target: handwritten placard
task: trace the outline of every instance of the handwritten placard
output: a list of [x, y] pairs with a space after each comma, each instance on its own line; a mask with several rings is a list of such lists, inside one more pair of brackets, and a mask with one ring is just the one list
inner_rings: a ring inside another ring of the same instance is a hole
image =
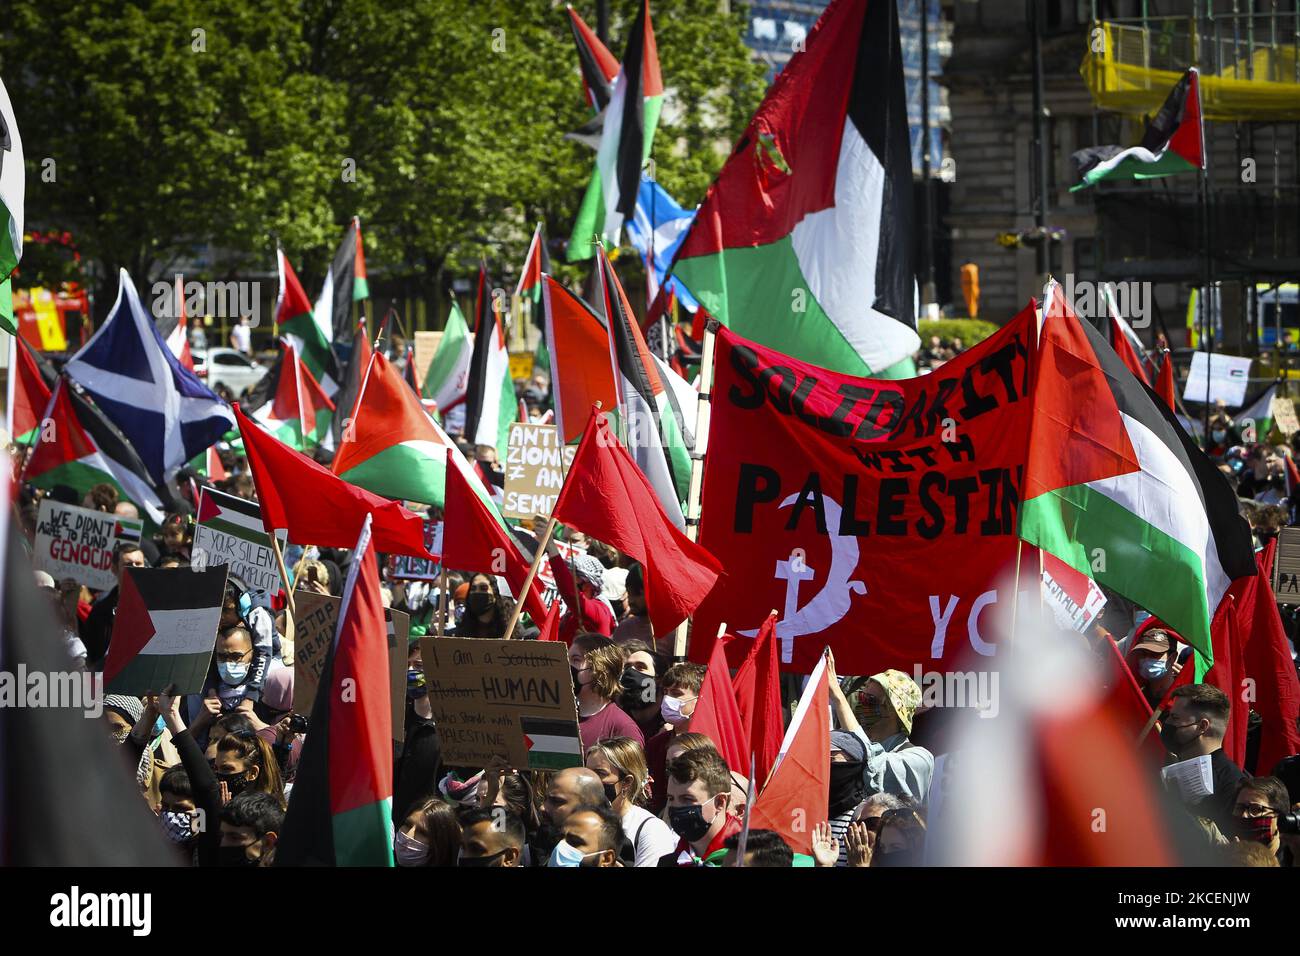
[[47, 571], [56, 581], [67, 576], [94, 590], [109, 590], [118, 584], [111, 566], [113, 550], [118, 542], [140, 542], [142, 531], [142, 521], [60, 503], [50, 498], [44, 498], [40, 503], [33, 549], [33, 561], [36, 569]]
[[566, 647], [563, 643], [424, 637], [420, 644], [432, 714], [438, 727], [444, 764], [481, 769], [497, 758], [518, 769], [559, 769], [583, 765], [577, 714]]

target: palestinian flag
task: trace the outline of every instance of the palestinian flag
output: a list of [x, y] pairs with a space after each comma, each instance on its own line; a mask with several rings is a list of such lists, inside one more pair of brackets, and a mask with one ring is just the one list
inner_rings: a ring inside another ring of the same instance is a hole
[[516, 415], [516, 398], [509, 367], [509, 358], [502, 319], [496, 305], [484, 261], [480, 267], [476, 304], [475, 335], [466, 392], [466, 418], [464, 432], [465, 438], [477, 445], [491, 446], [503, 452], [507, 446], [509, 427]]
[[600, 235], [608, 245], [618, 246], [623, 222], [634, 215], [640, 183], [642, 166], [649, 157], [662, 106], [664, 89], [649, 10], [649, 0], [643, 1], [629, 35], [622, 63], [603, 113], [603, 125], [594, 169], [574, 224], [566, 255], [570, 262], [585, 260], [594, 255], [593, 236]]
[[549, 275], [544, 275], [542, 282], [543, 293], [544, 341], [550, 357], [552, 391], [555, 420], [561, 440], [565, 445], [581, 438], [593, 404], [599, 401], [604, 409], [613, 411], [618, 405], [618, 392], [615, 386], [610, 357], [610, 340], [604, 321], [583, 302]]
[[41, 420], [50, 401], [51, 391], [29, 344], [18, 335], [11, 335], [9, 342], [7, 417], [7, 427], [11, 440], [15, 445], [24, 446], [31, 445], [37, 440]]
[[841, 373], [894, 377], [915, 374], [909, 358], [920, 346], [915, 323], [912, 168], [896, 5], [890, 0], [834, 0], [808, 34], [804, 51], [795, 54], [780, 74], [706, 196], [670, 268], [711, 315], [740, 334], [792, 356]]
[[1151, 385], [1154, 371], [1145, 347], [1140, 338], [1121, 314], [1109, 283], [1104, 283], [1100, 294], [1106, 300], [1109, 319], [1110, 343], [1123, 363], [1144, 385]]
[[517, 297], [525, 298], [536, 306], [541, 297], [542, 274], [552, 272], [546, 246], [544, 227], [539, 221], [531, 240], [523, 269], [515, 293]]
[[176, 684], [176, 694], [200, 694], [209, 669], [221, 614], [228, 568], [224, 564], [202, 570], [191, 569], [128, 568], [121, 584], [113, 631], [104, 666], [104, 684], [107, 692], [137, 697]]
[[351, 417], [373, 350], [366, 330], [364, 316], [358, 322], [353, 339], [347, 364], [342, 374], [342, 383], [334, 397], [336, 413], [332, 421], [330, 433], [320, 444], [328, 450], [336, 450], [341, 440], [343, 428]]
[[23, 474], [35, 487], [48, 489], [61, 484], [70, 486], [83, 495], [96, 484], [107, 483], [117, 488], [120, 496], [136, 504], [155, 525], [161, 525], [167, 511], [175, 502], [167, 487], [156, 485], [135, 450], [118, 429], [89, 401], [80, 388], [65, 378], [60, 378], [43, 418], [51, 419], [53, 425], [49, 439], [39, 436]]
[[557, 770], [584, 765], [583, 755], [577, 722], [520, 715], [519, 720], [528, 754], [528, 768], [534, 770]]
[[166, 346], [184, 367], [193, 372], [194, 365], [189, 343], [183, 276], [176, 274], [174, 283], [171, 315], [158, 316], [156, 323]]
[[[1253, 396], [1248, 395], [1236, 419], [1243, 427], [1242, 440], [1246, 442], [1266, 442], [1273, 427], [1273, 417], [1272, 408], [1273, 400], [1277, 393], [1277, 386], [1275, 382], [1266, 386], [1257, 394]], [[1247, 422], [1254, 423], [1254, 431], [1248, 434], [1245, 430]], [[1169, 355], [1166, 355], [1166, 365], [1170, 362]]]
[[610, 96], [610, 89], [618, 74], [619, 64], [604, 44], [581, 18], [571, 5], [566, 7], [578, 54], [585, 97], [588, 104], [598, 113], [606, 109]]
[[1175, 628], [1198, 653], [1198, 675], [1213, 662], [1210, 623], [1232, 581], [1256, 573], [1249, 529], [1239, 515], [1235, 495], [1219, 471], [1182, 430], [1172, 412], [1126, 369], [1100, 332], [1076, 318], [1054, 283], [1047, 292], [1037, 361], [1031, 384], [1033, 413], [1019, 524], [1020, 537], [1139, 605]]
[[350, 344], [353, 336], [352, 303], [369, 298], [359, 218], [354, 216], [326, 275], [321, 292], [313, 308], [316, 323], [323, 329], [329, 329], [329, 340], [341, 346]]
[[651, 355], [625, 294], [604, 251], [598, 251], [601, 280], [598, 296], [606, 318], [614, 379], [627, 450], [654, 490], [667, 515], [680, 530], [685, 524], [681, 502], [686, 500], [690, 475], [690, 456], [686, 428], [674, 391], [665, 385], [661, 367]]
[[0, 80], [0, 328], [14, 335], [18, 334], [12, 304], [11, 275], [22, 255], [25, 181], [23, 147], [11, 102], [4, 84]]
[[[259, 548], [273, 548], [272, 541], [264, 526], [261, 509], [258, 503], [212, 489], [203, 487], [197, 510], [196, 523], [212, 531], [228, 535]], [[282, 531], [278, 536], [282, 544], [286, 538]]]
[[212, 482], [225, 481], [229, 477], [215, 445], [210, 447], [190, 462], [191, 467], [198, 473], [206, 477]]
[[457, 303], [453, 297], [448, 318], [436, 352], [427, 370], [422, 392], [423, 397], [436, 403], [438, 413], [447, 425], [449, 411], [465, 402], [474, 343], [465, 319]]
[[282, 250], [277, 249], [279, 288], [276, 306], [275, 321], [282, 336], [287, 337], [328, 396], [338, 391], [339, 373], [335, 356], [331, 346], [332, 326], [319, 323], [296, 275]]
[[1127, 148], [1114, 145], [1093, 147], [1074, 153], [1073, 157], [1082, 181], [1070, 190], [1078, 191], [1104, 180], [1144, 180], [1205, 169], [1203, 126], [1199, 98], [1199, 74], [1197, 68], [1189, 68], [1173, 89], [1160, 110], [1148, 125], [1139, 145]]
[[246, 400], [248, 407], [254, 409], [252, 417], [283, 442], [296, 450], [307, 450], [323, 441], [329, 434], [335, 407], [289, 341], [283, 340], [281, 354], [275, 364], [250, 392]]
[[307, 736], [274, 861], [276, 866], [393, 866], [392, 837], [393, 753], [388, 631], [371, 533], [371, 516], [365, 516], [342, 597], [337, 629], [326, 656], [310, 718], [311, 731]]
[[461, 462], [463, 457], [452, 441], [424, 410], [419, 399], [404, 382], [398, 371], [377, 351], [373, 357], [352, 416], [351, 434], [345, 434], [332, 464], [333, 473], [346, 481], [379, 495], [399, 500], [421, 502], [441, 507], [444, 499], [446, 452], [450, 447]]

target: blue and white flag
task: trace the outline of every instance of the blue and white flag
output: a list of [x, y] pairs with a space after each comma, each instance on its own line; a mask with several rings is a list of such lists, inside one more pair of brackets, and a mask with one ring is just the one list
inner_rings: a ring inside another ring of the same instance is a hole
[[[648, 299], [653, 301], [676, 252], [695, 216], [695, 210], [685, 210], [657, 183], [642, 173], [634, 219], [625, 225], [628, 239], [638, 251], [646, 265], [649, 284]], [[669, 282], [675, 290], [679, 304], [692, 311], [698, 308], [698, 303], [682, 283], [674, 277]], [[653, 273], [649, 266], [650, 243], [648, 238], [652, 232], [654, 237]]]
[[169, 481], [186, 462], [198, 455], [236, 425], [230, 407], [207, 388], [193, 373], [184, 367], [165, 344], [155, 324], [143, 306], [130, 276], [124, 269], [120, 271], [118, 296], [107, 320], [84, 347], [66, 364], [65, 371], [88, 392], [105, 415], [129, 439], [152, 478], [160, 484]]

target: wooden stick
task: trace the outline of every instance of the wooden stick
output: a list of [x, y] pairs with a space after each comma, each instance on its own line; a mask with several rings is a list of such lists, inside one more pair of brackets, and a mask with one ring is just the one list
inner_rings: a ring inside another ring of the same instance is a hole
[[516, 602], [502, 639], [509, 640], [522, 613], [525, 599], [537, 574], [541, 562], [545, 557], [547, 548], [557, 523], [553, 514], [549, 520], [542, 538], [539, 543], [528, 573]]
[[271, 544], [286, 591], [286, 602], [291, 615], [296, 612], [292, 586], [276, 534], [269, 535]]
[[1156, 723], [1162, 716], [1164, 712], [1158, 707], [1154, 709], [1152, 714], [1139, 735], [1135, 747], [1140, 748], [1154, 727]]

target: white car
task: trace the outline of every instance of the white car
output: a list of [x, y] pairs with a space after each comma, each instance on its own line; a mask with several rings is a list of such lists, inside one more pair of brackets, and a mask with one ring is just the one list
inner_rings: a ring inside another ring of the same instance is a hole
[[196, 374], [211, 389], [215, 390], [218, 385], [225, 385], [237, 399], [247, 389], [258, 383], [268, 372], [267, 368], [255, 362], [239, 351], [228, 348], [213, 348], [203, 352], [192, 352]]

